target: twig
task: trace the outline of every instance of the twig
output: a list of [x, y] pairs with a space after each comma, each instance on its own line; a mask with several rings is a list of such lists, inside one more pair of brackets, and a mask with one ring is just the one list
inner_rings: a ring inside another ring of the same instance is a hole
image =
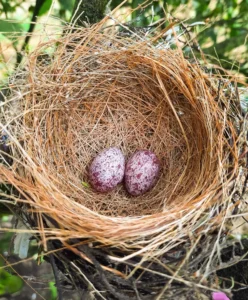
[[90, 286], [95, 292], [95, 293], [101, 297], [102, 299], [107, 300], [94, 286], [91, 281], [90, 282], [86, 275], [81, 271], [79, 267], [78, 267], [72, 262], [71, 261], [71, 265], [78, 270], [78, 271], [84, 278]]
[[104, 271], [101, 266], [99, 262], [97, 260], [90, 252], [86, 247], [82, 247], [85, 253], [90, 259], [93, 263], [95, 267], [98, 272], [101, 279], [108, 291], [110, 291], [117, 299], [124, 300], [129, 300], [130, 298], [123, 295], [114, 289], [110, 284], [105, 275]]

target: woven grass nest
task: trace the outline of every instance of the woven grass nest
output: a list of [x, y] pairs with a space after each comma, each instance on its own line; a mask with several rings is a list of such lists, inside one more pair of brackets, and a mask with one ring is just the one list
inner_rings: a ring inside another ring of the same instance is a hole
[[[240, 108], [239, 99], [232, 79], [217, 72], [213, 75], [202, 68], [196, 59], [191, 61], [185, 58], [180, 47], [173, 50], [157, 47], [155, 38], [121, 35], [112, 27], [105, 27], [103, 22], [92, 27], [75, 30], [41, 44], [28, 57], [9, 85], [10, 92], [2, 106], [4, 113], [1, 117], [2, 134], [8, 138], [9, 154], [1, 150], [2, 162], [0, 169], [0, 181], [12, 186], [16, 192], [7, 197], [26, 209], [26, 220], [40, 239], [45, 250], [57, 253], [56, 262], [61, 270], [69, 269], [79, 273], [75, 282], [83, 288], [90, 285], [96, 298], [117, 299], [152, 299], [156, 296], [164, 298], [165, 282], [172, 278], [178, 283], [185, 283], [187, 279], [179, 279], [177, 269], [169, 269], [165, 266], [171, 258], [178, 263], [173, 253], [185, 258], [185, 248], [191, 255], [199, 242], [212, 250], [202, 257], [207, 276], [211, 266], [209, 257], [214, 260], [218, 242], [220, 243], [225, 220], [244, 197], [247, 175], [245, 147], [246, 119]], [[137, 150], [148, 149], [156, 153], [161, 163], [161, 174], [158, 182], [152, 190], [138, 197], [129, 196], [122, 184], [110, 193], [98, 193], [89, 185], [88, 168], [93, 158], [104, 149], [113, 146], [119, 147], [127, 158]], [[188, 273], [188, 278], [200, 268], [199, 264]], [[214, 235], [214, 242], [207, 237], [208, 232]], [[203, 283], [195, 277], [199, 288]], [[121, 293], [119, 286], [126, 291]], [[232, 202], [235, 194], [236, 204]]]

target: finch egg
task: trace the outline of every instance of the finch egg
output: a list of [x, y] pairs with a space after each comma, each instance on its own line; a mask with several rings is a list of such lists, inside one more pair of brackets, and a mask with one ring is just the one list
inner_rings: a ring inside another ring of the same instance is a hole
[[125, 159], [120, 149], [114, 147], [105, 150], [98, 154], [92, 162], [89, 169], [89, 176], [91, 184], [96, 191], [103, 192], [107, 192], [112, 190], [123, 180], [125, 167]]
[[125, 174], [125, 185], [127, 190], [131, 195], [136, 196], [143, 194], [148, 191], [151, 190], [158, 180], [160, 168], [160, 163], [156, 155], [152, 151], [144, 150], [140, 150], [133, 154], [128, 161], [126, 165]]

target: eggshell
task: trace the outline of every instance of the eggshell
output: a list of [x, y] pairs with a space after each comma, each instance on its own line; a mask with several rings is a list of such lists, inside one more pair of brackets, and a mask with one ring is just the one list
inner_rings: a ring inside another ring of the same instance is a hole
[[126, 165], [125, 174], [125, 185], [127, 190], [131, 195], [136, 196], [143, 194], [148, 191], [152, 189], [156, 183], [159, 177], [160, 163], [156, 155], [152, 151], [144, 150], [140, 150], [133, 154], [128, 161]]
[[110, 191], [116, 187], [118, 183], [119, 183], [123, 180], [125, 168], [125, 159], [122, 153], [119, 148], [114, 147], [105, 150], [98, 154], [92, 162], [89, 168], [89, 176], [91, 184], [96, 191], [102, 192], [106, 192]]

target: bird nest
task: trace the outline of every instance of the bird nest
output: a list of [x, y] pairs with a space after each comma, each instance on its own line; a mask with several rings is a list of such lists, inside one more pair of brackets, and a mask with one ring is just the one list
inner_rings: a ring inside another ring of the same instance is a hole
[[[232, 202], [234, 194], [244, 196], [247, 177], [245, 139], [246, 120], [240, 108], [238, 93], [232, 80], [202, 68], [196, 59], [189, 61], [179, 48], [173, 50], [158, 48], [155, 38], [122, 35], [112, 27], [104, 27], [104, 22], [91, 27], [75, 30], [41, 44], [26, 59], [24, 65], [11, 81], [9, 87], [10, 93], [2, 105], [4, 113], [1, 117], [2, 135], [6, 137], [5, 150], [1, 150], [0, 181], [11, 186], [16, 191], [7, 197], [24, 207], [32, 228], [37, 230], [45, 250], [50, 249], [49, 243], [54, 242], [52, 249], [63, 247], [71, 261], [81, 259], [85, 262], [78, 269], [94, 282], [94, 266], [100, 274], [95, 286], [102, 282], [111, 295], [122, 298], [112, 287], [121, 281], [112, 278], [107, 284], [103, 271], [120, 280], [127, 279], [121, 283], [131, 293], [127, 278], [134, 276], [142, 282], [142, 272], [136, 272], [137, 266], [152, 270], [154, 281], [164, 287], [164, 281], [158, 280], [159, 274], [169, 271], [163, 265], [161, 257], [176, 249], [182, 249], [188, 242], [202, 239], [202, 235], [222, 228], [225, 217], [231, 214], [235, 206]], [[103, 150], [110, 147], [119, 147], [127, 158], [137, 150], [149, 149], [156, 154], [161, 164], [161, 173], [157, 184], [148, 192], [137, 197], [130, 196], [121, 183], [109, 193], [98, 193], [91, 187], [88, 176], [88, 167], [93, 158]], [[152, 260], [161, 263], [156, 271], [148, 264], [144, 267], [143, 262]], [[134, 289], [135, 294], [147, 294], [143, 286]], [[60, 269], [67, 269], [57, 260]], [[131, 266], [130, 260], [137, 258], [136, 262]], [[211, 249], [217, 250], [214, 242]], [[149, 288], [155, 294], [159, 291]]]

